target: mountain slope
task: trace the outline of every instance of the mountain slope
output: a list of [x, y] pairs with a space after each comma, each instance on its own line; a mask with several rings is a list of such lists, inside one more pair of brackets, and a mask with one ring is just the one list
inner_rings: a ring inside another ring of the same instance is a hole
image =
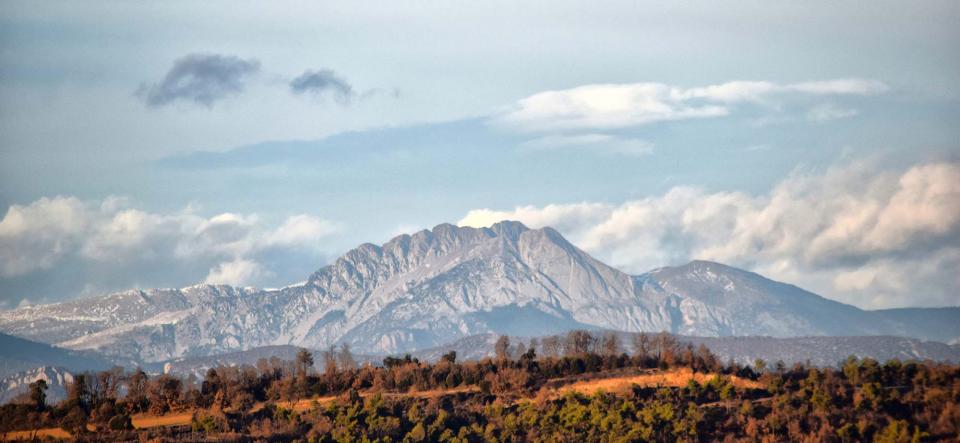
[[51, 367], [66, 367], [76, 371], [108, 369], [114, 363], [94, 353], [64, 349], [0, 333], [0, 379], [14, 374], [35, 369], [42, 366]]
[[275, 290], [200, 285], [184, 288], [126, 292], [67, 303], [0, 312], [0, 331], [73, 349], [93, 349], [115, 357], [131, 357], [150, 362], [210, 355], [271, 345], [291, 345], [319, 349], [338, 342], [349, 342], [357, 353], [394, 353], [434, 347], [458, 338], [490, 332], [523, 335], [542, 335], [578, 328], [600, 328], [625, 331], [667, 331], [688, 335], [716, 336], [739, 335], [801, 336], [820, 335], [903, 335], [925, 338], [929, 332], [886, 314], [864, 311], [742, 270], [704, 261], [632, 276], [605, 265], [566, 241], [558, 232], [550, 228], [532, 230], [516, 222], [504, 222], [480, 229], [445, 224], [410, 235], [401, 235], [380, 246], [365, 243], [315, 273], [303, 284]]
[[757, 274], [717, 263], [705, 261], [694, 261], [686, 265], [658, 269], [637, 278], [650, 278], [665, 290], [682, 298], [683, 324], [674, 332], [687, 335], [712, 336], [741, 336], [756, 335], [782, 337], [804, 335], [882, 335], [890, 330], [889, 322], [881, 320], [873, 313], [827, 299], [794, 286], [770, 280]]

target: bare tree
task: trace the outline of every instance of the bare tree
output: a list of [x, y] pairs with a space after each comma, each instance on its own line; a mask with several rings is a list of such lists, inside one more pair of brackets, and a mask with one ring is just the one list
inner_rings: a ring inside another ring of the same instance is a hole
[[542, 342], [542, 347], [544, 356], [552, 358], [558, 358], [562, 353], [562, 343], [560, 337], [555, 335], [544, 338]]
[[498, 338], [496, 342], [494, 347], [496, 358], [499, 360], [506, 360], [510, 358], [510, 340], [508, 336], [503, 335]]
[[607, 332], [603, 338], [602, 346], [603, 354], [608, 355], [620, 355], [620, 340], [615, 332]]
[[583, 355], [593, 350], [596, 340], [587, 330], [574, 330], [567, 333], [566, 342], [564, 346], [565, 355], [572, 356], [576, 356]]
[[126, 396], [127, 402], [133, 405], [134, 411], [141, 412], [146, 402], [148, 385], [148, 377], [144, 371], [140, 368], [137, 368], [129, 377], [127, 383], [127, 394]]
[[324, 373], [327, 375], [333, 375], [338, 372], [337, 355], [336, 349], [334, 345], [330, 345], [327, 351], [323, 352], [324, 364]]
[[650, 336], [643, 332], [640, 333], [633, 336], [633, 352], [634, 356], [642, 358], [647, 358], [649, 355], [651, 344]]
[[355, 369], [358, 367], [357, 363], [352, 354], [348, 343], [344, 342], [345, 343], [341, 343], [338, 357], [339, 363], [340, 368], [344, 370], [350, 370]]
[[653, 340], [653, 350], [658, 361], [669, 365], [674, 363], [678, 349], [678, 342], [673, 336], [665, 331], [661, 331]]
[[522, 358], [522, 356], [527, 352], [527, 348], [523, 341], [519, 340], [514, 347], [513, 355], [514, 359], [518, 360]]

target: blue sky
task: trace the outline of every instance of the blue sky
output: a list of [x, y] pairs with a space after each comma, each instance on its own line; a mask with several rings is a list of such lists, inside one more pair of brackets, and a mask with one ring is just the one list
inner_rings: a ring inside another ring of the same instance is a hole
[[752, 2], [614, 2], [470, 3], [170, 2], [151, 4], [120, 2], [55, 3], [5, 2], [0, 11], [0, 209], [0, 305], [7, 307], [97, 294], [131, 287], [182, 286], [202, 281], [277, 287], [297, 281], [351, 247], [447, 222], [481, 226], [501, 217], [555, 227], [592, 254], [631, 273], [702, 257], [741, 266], [865, 308], [958, 305], [960, 256], [960, 80], [960, 5], [950, 2], [792, 3]]

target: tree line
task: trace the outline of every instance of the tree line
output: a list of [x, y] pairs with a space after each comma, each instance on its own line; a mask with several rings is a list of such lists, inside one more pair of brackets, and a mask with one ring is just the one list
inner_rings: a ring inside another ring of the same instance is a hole
[[[280, 441], [350, 441], [364, 438], [370, 441], [786, 441], [929, 441], [956, 437], [960, 426], [960, 369], [955, 365], [927, 362], [878, 361], [852, 358], [834, 369], [758, 361], [750, 366], [722, 362], [704, 346], [695, 347], [666, 333], [633, 335], [628, 354], [619, 335], [578, 330], [529, 342], [514, 341], [504, 336], [495, 341], [493, 357], [461, 362], [452, 350], [432, 364], [407, 355], [386, 357], [380, 365], [359, 365], [346, 344], [315, 354], [302, 349], [293, 361], [265, 358], [250, 366], [210, 368], [201, 380], [117, 369], [76, 375], [68, 387], [66, 401], [47, 405], [44, 381], [38, 381], [16, 402], [0, 407], [3, 431], [59, 426], [83, 439], [101, 438], [106, 431], [117, 440], [138, 438], [130, 417], [138, 413], [161, 414], [194, 410], [190, 429], [155, 430], [170, 439], [192, 440], [199, 434], [240, 441], [251, 438]], [[546, 387], [558, 380], [682, 367], [712, 375], [708, 383], [691, 382], [683, 388], [635, 388], [627, 394], [565, 395], [551, 398]], [[337, 400], [297, 412], [278, 403], [332, 396]], [[743, 389], [732, 385], [725, 374], [759, 381], [765, 389]], [[88, 434], [88, 423], [96, 426], [99, 434]], [[437, 395], [412, 395], [436, 390]]]

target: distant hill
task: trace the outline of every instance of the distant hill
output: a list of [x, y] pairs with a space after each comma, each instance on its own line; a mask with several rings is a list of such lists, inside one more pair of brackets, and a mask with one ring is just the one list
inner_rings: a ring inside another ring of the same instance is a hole
[[34, 370], [40, 367], [64, 367], [74, 371], [97, 370], [110, 368], [115, 363], [92, 352], [69, 350], [0, 333], [0, 379], [22, 372]]
[[904, 336], [916, 335], [952, 344], [960, 344], [960, 307], [945, 307], [943, 308], [904, 308], [870, 311], [886, 319], [892, 323], [902, 325], [893, 329], [893, 335]]
[[956, 363], [960, 362], [960, 346], [937, 342], [887, 336], [867, 336], [863, 337], [809, 337], [787, 338], [757, 337], [692, 337], [683, 339], [698, 345], [702, 343], [725, 361], [731, 359], [743, 364], [751, 363], [759, 357], [771, 364], [779, 360], [789, 364], [806, 361], [818, 366], [832, 366], [852, 355], [861, 358], [870, 358], [880, 361], [886, 361], [894, 359], [923, 361], [928, 360]]
[[[742, 364], [753, 364], [758, 357], [772, 364], [780, 359], [788, 365], [807, 362], [819, 366], [833, 366], [852, 355], [861, 358], [872, 358], [879, 361], [887, 361], [893, 359], [922, 361], [927, 360], [960, 363], [960, 345], [948, 345], [943, 343], [887, 336], [843, 337], [810, 337], [788, 338], [760, 337], [697, 337], [677, 336], [678, 340], [696, 345], [704, 344], [724, 362], [731, 359]], [[493, 355], [497, 334], [482, 334], [461, 339], [445, 345], [415, 352], [413, 356], [428, 361], [435, 361], [443, 354], [452, 350], [456, 351], [459, 359], [477, 359]], [[623, 352], [632, 352], [632, 333], [617, 333], [623, 344]], [[512, 337], [512, 343], [522, 342], [528, 344], [532, 337]], [[604, 331], [595, 331], [600, 335]]]

